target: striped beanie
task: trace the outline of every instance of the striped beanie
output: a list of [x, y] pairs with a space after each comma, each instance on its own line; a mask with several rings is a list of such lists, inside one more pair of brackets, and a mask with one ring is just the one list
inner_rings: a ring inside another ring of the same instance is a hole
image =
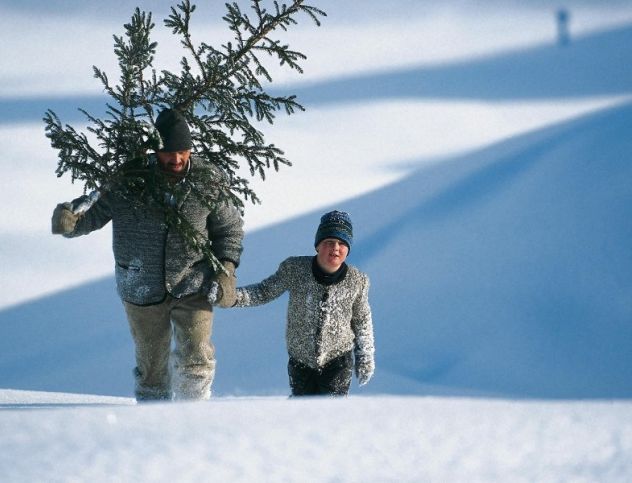
[[322, 215], [315, 237], [315, 247], [325, 238], [337, 238], [347, 245], [348, 248], [351, 249], [353, 237], [352, 223], [348, 213], [339, 211], [332, 211]]

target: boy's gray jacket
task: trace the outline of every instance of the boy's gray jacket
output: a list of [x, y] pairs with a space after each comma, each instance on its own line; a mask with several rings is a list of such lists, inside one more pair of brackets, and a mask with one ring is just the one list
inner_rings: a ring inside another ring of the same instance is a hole
[[369, 277], [353, 266], [349, 266], [345, 278], [338, 283], [327, 286], [318, 283], [312, 272], [312, 256], [302, 257], [290, 257], [281, 263], [276, 273], [259, 283], [237, 289], [237, 306], [243, 307], [264, 304], [278, 297], [284, 292], [289, 291], [286, 336], [288, 353], [291, 357], [308, 366], [318, 370], [334, 358], [352, 350], [359, 356], [374, 356], [374, 339], [371, 312], [368, 301]]
[[[142, 202], [124, 198], [113, 190], [104, 192], [96, 203], [80, 217], [74, 230], [65, 236], [71, 237], [80, 236], [101, 228], [111, 220], [113, 233], [113, 249], [118, 293], [123, 300], [132, 304], [145, 305], [161, 302], [168, 293], [177, 298], [200, 292], [206, 292], [215, 275], [210, 265], [204, 258], [201, 252], [189, 248], [180, 234], [167, 226], [163, 209], [154, 201]], [[208, 234], [214, 255], [220, 260], [229, 260], [238, 265], [242, 249], [243, 222], [236, 208], [219, 202], [210, 210], [192, 196], [188, 195], [179, 207], [180, 213], [201, 233]], [[191, 168], [187, 176], [188, 181], [195, 183], [196, 173], [207, 168], [203, 162], [192, 159]]]

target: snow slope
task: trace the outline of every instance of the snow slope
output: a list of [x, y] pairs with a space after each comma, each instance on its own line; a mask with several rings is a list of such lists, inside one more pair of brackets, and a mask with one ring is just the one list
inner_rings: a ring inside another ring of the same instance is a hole
[[[484, 394], [508, 397], [569, 398], [632, 398], [632, 328], [629, 323], [632, 307], [632, 260], [628, 249], [632, 229], [628, 222], [632, 208], [631, 175], [632, 139], [626, 134], [632, 122], [632, 106], [627, 104], [535, 132], [422, 168], [398, 183], [335, 206], [350, 212], [356, 227], [356, 241], [349, 259], [372, 276], [371, 300], [375, 320], [378, 372], [374, 381], [364, 392], [416, 394]], [[0, 312], [0, 325], [11, 328], [0, 342], [0, 387], [124, 395], [130, 395], [133, 351], [112, 278], [106, 279]], [[287, 390], [283, 328], [285, 305], [284, 298], [263, 308], [222, 310], [216, 313], [215, 334], [218, 361], [217, 394], [284, 394]], [[243, 262], [238, 272], [241, 283], [252, 283], [272, 273], [286, 256], [312, 252], [311, 243], [320, 212], [315, 212], [246, 235]]]
[[[632, 397], [632, 328], [629, 324], [632, 306], [632, 260], [629, 255], [631, 198], [630, 190], [632, 139], [625, 134], [632, 123], [632, 108], [629, 104], [599, 114], [542, 130], [422, 169], [402, 181], [335, 207], [350, 211], [356, 227], [356, 243], [349, 258], [372, 276], [371, 301], [374, 309], [379, 371], [372, 391], [404, 392], [471, 391], [518, 397]], [[283, 301], [265, 308], [235, 310], [217, 315], [239, 334], [217, 348], [230, 360], [234, 350], [241, 350], [237, 368], [247, 377], [247, 367], [262, 368], [270, 355], [278, 356], [277, 372], [281, 374], [282, 352], [279, 348], [259, 359], [260, 350], [282, 336]], [[250, 235], [247, 239], [240, 278], [244, 284], [270, 274], [286, 255], [309, 253], [318, 212]], [[219, 321], [218, 338], [224, 334]]]
[[[573, 10], [573, 43], [561, 50], [544, 31], [551, 33], [551, 12], [537, 5], [530, 9], [474, 9], [446, 4], [420, 13], [417, 9], [407, 22], [397, 21], [408, 28], [421, 18], [424, 23], [399, 51], [396, 44], [404, 37], [370, 23], [350, 23], [334, 13], [322, 28], [300, 29], [301, 34], [318, 31], [318, 37], [301, 38], [311, 59], [303, 83], [286, 89], [302, 93], [309, 111], [290, 118], [280, 117], [267, 139], [284, 149], [295, 166], [269, 176], [265, 183], [253, 181], [264, 205], [248, 208], [245, 227], [250, 231], [363, 194], [401, 178], [421, 163], [468, 152], [509, 137], [621, 102], [632, 82], [630, 67], [630, 26], [620, 24], [626, 17], [626, 8], [590, 16], [592, 30], [580, 37], [575, 32], [586, 12]], [[9, 16], [0, 15], [0, 28], [9, 33], [27, 23], [30, 35], [6, 34], [9, 41], [17, 44], [6, 50], [20, 53], [21, 59], [0, 58], [0, 143], [4, 148], [0, 166], [13, 176], [0, 180], [0, 204], [13, 209], [0, 211], [0, 263], [6, 274], [0, 278], [0, 308], [112, 274], [111, 239], [107, 229], [75, 243], [70, 257], [66, 240], [49, 235], [50, 214], [55, 204], [81, 195], [81, 186], [52, 177], [57, 159], [42, 131], [41, 115], [52, 107], [65, 121], [76, 125], [79, 105], [96, 114], [105, 106], [102, 98], [79, 87], [78, 77], [91, 80], [92, 92], [98, 83], [91, 77], [90, 64], [111, 61], [110, 36], [120, 25], [91, 24], [95, 19], [89, 15], [75, 19], [76, 30], [61, 28], [59, 16], [24, 17], [12, 12]], [[47, 61], [63, 55], [55, 49], [65, 49], [73, 36], [84, 39], [71, 62], [83, 62], [81, 69], [72, 64]], [[516, 32], [527, 33], [531, 44], [517, 48], [513, 44]], [[482, 38], [485, 55], [465, 56]], [[332, 72], [341, 77], [307, 87], [309, 79], [331, 77]], [[339, 37], [352, 28], [355, 42], [342, 41]], [[357, 55], [364, 49], [380, 55], [373, 60]], [[619, 22], [617, 27], [604, 32], [603, 20]], [[395, 42], [378, 48], [380, 33]], [[67, 84], [73, 87], [62, 92], [52, 91]], [[330, 60], [312, 59], [314, 51]], [[483, 15], [486, 29], [474, 21]], [[494, 23], [502, 19], [508, 22], [504, 29]], [[40, 45], [47, 45], [47, 55], [42, 58]], [[337, 45], [320, 41], [336, 37]], [[13, 95], [10, 86], [22, 89]], [[337, 172], [334, 183], [329, 173]], [[521, 29], [509, 29], [517, 22]]]
[[626, 94], [630, 92], [629, 80], [632, 76], [632, 64], [626, 60], [632, 56], [632, 26], [625, 25], [614, 29], [596, 32], [575, 39], [566, 47], [561, 48], [550, 41], [526, 48], [500, 52], [455, 62], [444, 62], [434, 65], [408, 66], [383, 72], [362, 73], [314, 83], [295, 89], [297, 96], [308, 104], [373, 101], [385, 98], [420, 98], [501, 100], [550, 99]]
[[[564, 52], [552, 47], [552, 2], [441, 2], [346, 2], [347, 18], [333, 18], [325, 40], [305, 34], [317, 78], [331, 81], [304, 86], [311, 110], [274, 131], [296, 166], [266, 183], [268, 207], [248, 211], [249, 230], [239, 279], [248, 284], [270, 274], [287, 255], [309, 253], [319, 214], [333, 207], [350, 211], [357, 231], [350, 260], [371, 275], [378, 367], [374, 380], [345, 399], [288, 400], [283, 338], [284, 298], [263, 308], [218, 310], [214, 332], [218, 361], [215, 397], [211, 402], [137, 405], [132, 398], [133, 347], [111, 276], [93, 280], [96, 273], [111, 273], [110, 237], [106, 230], [79, 241], [49, 237], [47, 229], [53, 203], [68, 198], [69, 184], [50, 186], [54, 160], [41, 131], [41, 107], [72, 108], [95, 101], [94, 88], [80, 83], [95, 55], [94, 45], [110, 42], [113, 20], [89, 2], [28, 0], [0, 5], [6, 54], [0, 61], [0, 139], [5, 177], [0, 192], [0, 264], [2, 268], [0, 311], [0, 473], [2, 481], [548, 481], [625, 482], [632, 480], [632, 328], [632, 272], [630, 246], [632, 119], [629, 27], [630, 9], [626, 2], [573, 0], [572, 26], [593, 32]], [[363, 90], [380, 83], [388, 88], [389, 98], [367, 98]], [[83, 39], [75, 57], [57, 61], [75, 39]], [[74, 280], [79, 285], [50, 294], [51, 287], [69, 287]], [[331, 173], [339, 173], [340, 183], [330, 185]], [[412, 74], [425, 78], [423, 83], [408, 82]], [[284, 182], [294, 187], [279, 195]], [[566, 68], [552, 74], [553, 63]]]
[[[351, 397], [345, 400], [290, 400], [279, 398], [217, 399], [211, 402], [170, 405], [121, 406], [118, 400], [76, 402], [45, 408], [13, 410], [3, 404], [4, 392], [0, 392], [0, 424], [3, 436], [0, 442], [0, 464], [4, 482], [131, 481], [164, 482], [223, 481], [295, 482], [300, 481], [392, 482], [496, 481], [510, 482], [626, 482], [632, 473], [632, 402], [527, 402], [415, 397]], [[36, 399], [37, 394], [27, 393], [21, 396]]]

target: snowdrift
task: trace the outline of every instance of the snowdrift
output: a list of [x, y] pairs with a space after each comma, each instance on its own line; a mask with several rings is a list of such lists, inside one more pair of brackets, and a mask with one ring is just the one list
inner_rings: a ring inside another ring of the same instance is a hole
[[[630, 253], [632, 198], [632, 137], [632, 104], [626, 105], [541, 130], [462, 156], [427, 165], [402, 181], [359, 198], [331, 207], [350, 211], [357, 235], [349, 260], [370, 274], [377, 350], [376, 379], [365, 389], [351, 388], [356, 393], [481, 395], [526, 398], [628, 398], [632, 396], [632, 257]], [[0, 312], [0, 387], [129, 396], [132, 390], [133, 348], [113, 279], [108, 278]], [[284, 324], [286, 301], [284, 297], [264, 308], [217, 310], [214, 333], [218, 360], [215, 394], [287, 394]], [[312, 253], [313, 235], [320, 211], [248, 235], [239, 274], [240, 284], [255, 282], [272, 273], [286, 256]]]
[[547, 401], [494, 401], [479, 399], [374, 396], [339, 399], [322, 398], [295, 400], [284, 398], [217, 398], [208, 402], [127, 406], [124, 400], [108, 398], [96, 401], [87, 397], [51, 394], [49, 407], [27, 401], [42, 401], [48, 394], [20, 393], [5, 394], [0, 389], [0, 408], [6, 407], [2, 401], [21, 399], [35, 409], [3, 411], [3, 437], [0, 441], [0, 464], [5, 482], [50, 481], [144, 481], [160, 482], [227, 481], [233, 482], [326, 481], [364, 482], [475, 481], [589, 481], [628, 482], [632, 469], [632, 403], [618, 401], [575, 401], [562, 403]]
[[[336, 104], [354, 102], [374, 102], [381, 99], [421, 98], [426, 99], [457, 100], [471, 99], [487, 101], [516, 100], [533, 101], [533, 100], [625, 95], [629, 94], [632, 81], [632, 64], [628, 60], [632, 55], [632, 25], [581, 35], [564, 48], [550, 42], [526, 49], [513, 50], [468, 60], [428, 66], [415, 66], [381, 72], [369, 72], [282, 88], [275, 92], [279, 95], [295, 94], [306, 107], [324, 104]], [[39, 121], [47, 109], [52, 109], [65, 122], [85, 121], [85, 116], [76, 108], [81, 107], [94, 115], [104, 115], [107, 97], [95, 95], [72, 96], [34, 96], [26, 98], [0, 98], [0, 125], [30, 121]]]
[[551, 42], [523, 50], [506, 52], [454, 63], [444, 63], [434, 66], [418, 66], [383, 72], [373, 72], [314, 83], [294, 90], [300, 100], [308, 104], [373, 101], [386, 98], [479, 99], [484, 101], [549, 99], [628, 94], [632, 78], [632, 64], [626, 60], [632, 56], [632, 27], [628, 25], [615, 29], [588, 34], [574, 40], [563, 48]]

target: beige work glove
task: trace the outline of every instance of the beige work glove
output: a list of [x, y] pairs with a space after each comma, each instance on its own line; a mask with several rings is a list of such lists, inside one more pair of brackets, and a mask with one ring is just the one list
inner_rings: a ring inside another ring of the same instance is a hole
[[236, 302], [236, 287], [235, 264], [230, 261], [224, 261], [222, 265], [227, 273], [221, 271], [217, 274], [216, 278], [212, 283], [207, 297], [209, 302], [212, 305], [217, 305], [222, 308], [226, 308], [233, 307]]
[[72, 212], [72, 208], [70, 203], [61, 203], [63, 204], [58, 204], [53, 213], [51, 222], [52, 234], [67, 234], [72, 232], [76, 225], [79, 215]]

